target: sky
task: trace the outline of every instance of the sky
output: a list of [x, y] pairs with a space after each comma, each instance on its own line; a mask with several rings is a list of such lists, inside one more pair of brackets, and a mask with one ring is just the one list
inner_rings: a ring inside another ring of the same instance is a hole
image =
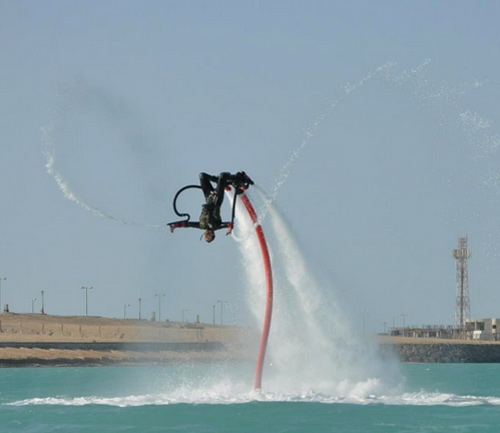
[[[447, 325], [455, 321], [456, 273], [452, 251], [465, 235], [472, 253], [469, 263], [470, 304], [472, 317], [500, 317], [500, 200], [500, 116], [499, 3], [494, 1], [150, 1], [0, 1], [0, 261], [1, 305], [8, 303], [11, 312], [40, 312], [42, 290], [46, 314], [85, 315], [85, 286], [94, 288], [87, 294], [89, 315], [136, 318], [141, 297], [143, 318], [157, 310], [161, 298], [162, 319], [212, 321], [223, 299], [225, 323], [246, 324], [250, 321], [244, 298], [242, 264], [234, 240], [221, 234], [211, 245], [199, 241], [199, 230], [169, 232], [164, 223], [177, 219], [172, 208], [173, 195], [184, 185], [197, 183], [199, 173], [245, 170], [276, 205], [304, 254], [308, 267], [356, 324], [378, 332], [394, 324]], [[203, 198], [191, 191], [181, 201], [195, 218]]]

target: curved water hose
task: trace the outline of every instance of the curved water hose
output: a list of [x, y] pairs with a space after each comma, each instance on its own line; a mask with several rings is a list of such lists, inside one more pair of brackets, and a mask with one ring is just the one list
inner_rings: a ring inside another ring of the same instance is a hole
[[[178, 216], [182, 218], [186, 218], [183, 222], [188, 222], [191, 218], [190, 214], [186, 213], [182, 213], [178, 211], [177, 206], [177, 200], [180, 194], [184, 192], [185, 190], [194, 188], [197, 189], [202, 189], [201, 185], [187, 185], [178, 190], [174, 197], [173, 202], [173, 207], [174, 211]], [[230, 220], [231, 228], [234, 224], [235, 214], [236, 203], [238, 194], [237, 192], [239, 187], [235, 187], [235, 194], [233, 200], [232, 210], [231, 217], [231, 222]]]
[[186, 217], [186, 222], [190, 220], [190, 214], [186, 213], [180, 213], [177, 208], [176, 203], [179, 195], [184, 191], [192, 188], [201, 189], [201, 185], [187, 185], [182, 188], [178, 191], [174, 197], [173, 202], [173, 207], [174, 211], [178, 216], [182, 218]]
[[258, 238], [262, 254], [265, 270], [267, 291], [265, 315], [261, 339], [257, 361], [255, 378], [254, 381], [254, 389], [261, 389], [263, 365], [267, 346], [270, 329], [272, 315], [273, 295], [273, 282], [271, 264], [269, 252], [267, 244], [262, 227], [258, 221], [257, 215], [254, 208], [246, 194], [242, 193], [240, 196], [241, 200], [245, 206], [251, 219], [255, 226], [255, 230]]

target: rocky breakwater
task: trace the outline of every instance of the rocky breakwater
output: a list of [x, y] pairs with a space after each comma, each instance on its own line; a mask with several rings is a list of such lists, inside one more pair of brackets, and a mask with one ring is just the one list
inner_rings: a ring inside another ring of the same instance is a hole
[[379, 337], [379, 343], [384, 350], [393, 351], [398, 355], [401, 362], [412, 363], [500, 363], [500, 342], [494, 342], [473, 341], [455, 340], [425, 339], [404, 338], [399, 337]]

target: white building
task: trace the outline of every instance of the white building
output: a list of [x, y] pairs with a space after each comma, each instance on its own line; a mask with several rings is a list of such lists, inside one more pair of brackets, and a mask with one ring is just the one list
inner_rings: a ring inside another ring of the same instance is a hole
[[500, 336], [497, 327], [497, 322], [500, 326], [500, 319], [493, 318], [489, 319], [466, 319], [466, 330], [473, 340], [494, 341], [500, 340]]

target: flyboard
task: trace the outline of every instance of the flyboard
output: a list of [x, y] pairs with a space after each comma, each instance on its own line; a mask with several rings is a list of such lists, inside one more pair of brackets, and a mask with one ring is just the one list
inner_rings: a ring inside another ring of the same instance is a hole
[[[273, 280], [270, 256], [267, 242], [256, 212], [246, 192], [246, 191], [253, 182], [244, 172], [239, 172], [232, 177], [225, 189], [234, 188], [234, 196], [233, 200], [231, 222], [222, 222], [217, 229], [228, 227], [231, 231], [234, 225], [235, 209], [238, 196], [245, 207], [254, 226], [256, 235], [258, 239], [262, 256], [265, 274], [266, 284], [266, 299], [265, 314], [259, 349], [257, 358], [254, 382], [254, 389], [261, 389], [263, 368], [271, 325], [273, 302]], [[200, 228], [199, 222], [191, 222], [189, 214], [179, 212], [177, 208], [177, 200], [180, 194], [187, 189], [196, 188], [202, 189], [199, 185], [187, 185], [179, 190], [174, 197], [173, 204], [174, 212], [184, 220], [173, 222], [168, 224], [172, 232], [179, 227], [188, 228], [186, 227]]]

